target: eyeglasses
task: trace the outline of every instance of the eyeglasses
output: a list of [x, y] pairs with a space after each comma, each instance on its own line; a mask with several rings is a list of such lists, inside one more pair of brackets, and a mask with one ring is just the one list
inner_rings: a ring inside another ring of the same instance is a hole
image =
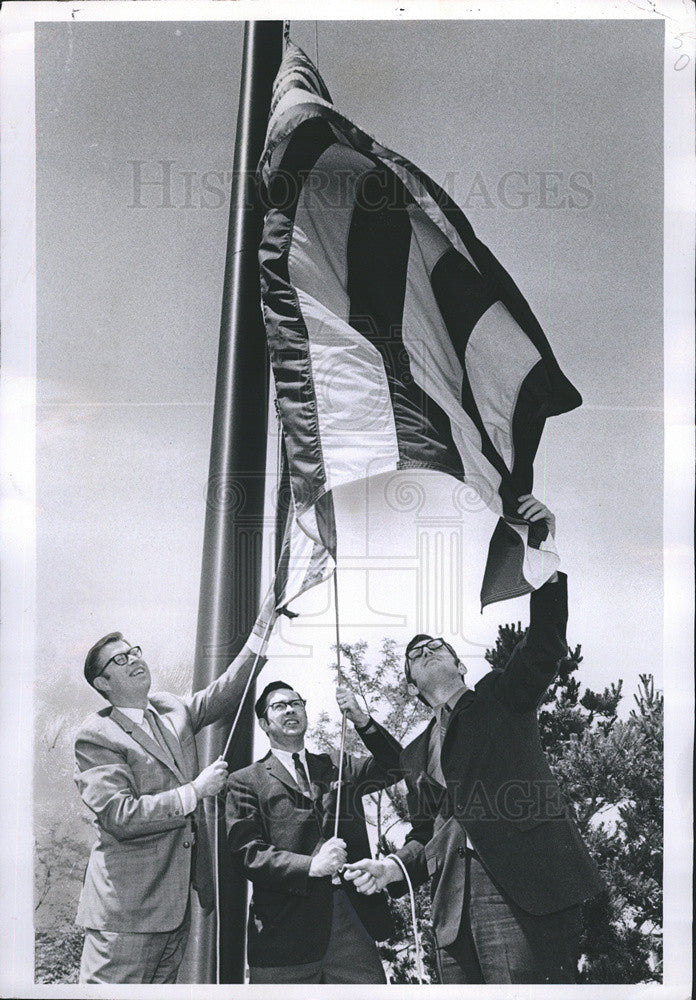
[[120, 652], [111, 657], [104, 666], [100, 672], [103, 673], [108, 665], [113, 662], [121, 666], [127, 664], [131, 658], [138, 659], [142, 654], [141, 647], [135, 646], [124, 652]]
[[272, 703], [267, 706], [267, 711], [272, 711], [275, 713], [279, 713], [288, 708], [298, 711], [306, 706], [306, 700], [300, 698], [289, 701], [277, 701]]
[[434, 651], [448, 645], [443, 638], [434, 638], [415, 647], [409, 652], [408, 657], [409, 662], [412, 662], [423, 655], [424, 650]]

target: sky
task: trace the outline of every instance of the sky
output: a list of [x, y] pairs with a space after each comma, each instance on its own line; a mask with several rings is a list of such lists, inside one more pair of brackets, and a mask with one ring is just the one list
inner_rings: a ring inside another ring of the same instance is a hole
[[[193, 662], [228, 204], [223, 174], [231, 169], [241, 51], [240, 24], [148, 22], [136, 24], [42, 24], [37, 30], [37, 674], [77, 717], [100, 705], [80, 676], [85, 651], [100, 635], [117, 628], [141, 646], [163, 685], [182, 685]], [[597, 690], [622, 676], [629, 710], [640, 672], [651, 672], [662, 685], [663, 302], [662, 297], [662, 25], [658, 22], [341, 22], [292, 23], [290, 37], [316, 59], [337, 107], [364, 129], [426, 170], [464, 209], [478, 234], [512, 273], [541, 322], [563, 369], [585, 398], [582, 408], [549, 421], [535, 464], [535, 491], [558, 515], [557, 541], [570, 586], [569, 642], [583, 644], [582, 681]], [[406, 484], [384, 479], [343, 490], [337, 501], [341, 640], [367, 639], [374, 651], [385, 634], [404, 644], [415, 631], [439, 631], [453, 641], [476, 681], [499, 622], [528, 621], [528, 598], [479, 610], [478, 595], [494, 516], [486, 511], [456, 512], [450, 481], [427, 474], [417, 480], [425, 492], [420, 509], [403, 510]], [[328, 586], [304, 597], [300, 619], [280, 624], [261, 683], [280, 675], [310, 695], [310, 719], [332, 704], [333, 610]], [[269, 465], [274, 467], [276, 443], [270, 438]]]

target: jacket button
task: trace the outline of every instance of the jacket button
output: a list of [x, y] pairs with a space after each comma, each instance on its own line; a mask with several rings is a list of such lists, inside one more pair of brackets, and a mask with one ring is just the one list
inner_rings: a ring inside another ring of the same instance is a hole
[[466, 856], [466, 848], [461, 846], [460, 845], [457, 852], [460, 858], [465, 858]]
[[190, 841], [186, 840], [183, 843], [183, 847], [186, 848], [190, 848], [191, 844], [190, 845]]

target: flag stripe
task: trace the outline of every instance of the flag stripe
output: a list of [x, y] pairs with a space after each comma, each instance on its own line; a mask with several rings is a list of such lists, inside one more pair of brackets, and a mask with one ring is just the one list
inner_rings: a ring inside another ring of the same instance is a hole
[[[513, 321], [501, 302], [495, 302], [485, 313], [471, 331], [466, 344], [465, 366], [472, 393], [495, 450], [500, 454], [507, 468], [514, 471], [515, 455], [511, 429], [521, 387], [531, 371], [540, 361], [538, 352]], [[495, 392], [489, 391], [492, 384]]]
[[413, 201], [396, 176], [380, 166], [364, 176], [358, 191], [347, 246], [347, 289], [350, 299], [350, 322], [381, 354], [387, 375], [399, 446], [399, 468], [410, 467], [415, 461], [419, 466], [442, 470], [459, 477], [463, 476], [463, 466], [452, 437], [450, 423], [446, 413], [416, 382], [411, 366], [411, 358], [403, 339], [404, 311], [412, 231], [408, 207]]
[[500, 474], [483, 455], [479, 430], [461, 405], [463, 372], [435, 298], [429, 275], [441, 247], [435, 233], [449, 246], [438, 229], [417, 205], [410, 210], [413, 233], [408, 269], [407, 289], [404, 311], [403, 339], [410, 356], [413, 375], [420, 387], [443, 408], [449, 417], [453, 440], [460, 456], [466, 473], [466, 479], [496, 513], [503, 513], [497, 493], [500, 482]]
[[[510, 426], [520, 384], [540, 356], [518, 327], [510, 321], [501, 303], [493, 302], [472, 328], [471, 323], [475, 315], [461, 309], [457, 269], [450, 264], [446, 269], [433, 271], [433, 284], [439, 308], [463, 369], [461, 396], [462, 406], [475, 425], [480, 435], [482, 454], [501, 476], [498, 491], [502, 500], [504, 513], [513, 514], [516, 510], [516, 500], [521, 493], [512, 482], [513, 434]], [[472, 278], [478, 286], [475, 302], [479, 308], [494, 294], [490, 286], [481, 286], [477, 278]], [[489, 428], [502, 444], [500, 449], [494, 444]], [[483, 402], [479, 409], [477, 395]], [[504, 378], [507, 367], [509, 378]]]
[[[351, 224], [356, 185], [372, 165], [368, 159], [334, 142], [316, 160], [311, 170], [302, 169], [303, 186], [299, 194], [289, 255], [289, 277], [296, 290], [299, 307], [307, 330], [316, 404], [318, 430], [323, 454], [331, 457], [325, 464], [326, 489], [398, 467], [399, 450], [387, 374], [380, 352], [349, 323], [350, 307], [347, 285], [347, 264], [345, 248]], [[355, 435], [370, 442], [369, 451], [355, 449]]]
[[[325, 457], [325, 489], [398, 468], [399, 450], [394, 416], [386, 371], [378, 351], [350, 325], [344, 322], [298, 288], [297, 297], [307, 331], [316, 402], [316, 432], [321, 442], [321, 452]], [[356, 436], [363, 442], [363, 448], [355, 449]]]
[[520, 388], [512, 420], [514, 459], [511, 476], [517, 496], [524, 494], [531, 493], [533, 486], [532, 478], [533, 462], [541, 437], [544, 425], [544, 405], [551, 392], [548, 372], [540, 359], [527, 374]]

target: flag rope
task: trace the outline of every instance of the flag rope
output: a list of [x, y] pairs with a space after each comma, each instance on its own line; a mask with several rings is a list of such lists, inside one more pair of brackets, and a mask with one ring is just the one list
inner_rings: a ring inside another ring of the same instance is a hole
[[416, 971], [419, 984], [424, 985], [424, 974], [422, 960], [422, 946], [417, 924], [415, 904], [415, 895], [412, 883], [405, 865], [401, 858], [397, 855], [392, 853], [386, 857], [397, 863], [401, 868], [408, 887], [410, 900], [412, 927], [416, 948]]
[[[214, 798], [214, 827], [213, 831], [214, 839], [214, 877], [215, 899], [216, 937], [215, 957], [216, 961], [216, 985], [220, 985], [220, 963], [221, 959], [220, 936], [220, 899], [219, 876], [219, 827], [218, 796]], [[268, 635], [273, 623], [272, 615], [266, 624], [259, 650], [256, 654], [250, 673], [240, 700], [239, 706], [231, 727], [229, 735], [220, 759], [225, 759], [227, 755], [233, 735], [240, 718], [245, 699], [255, 678], [255, 670], [258, 662], [266, 645]], [[270, 595], [275, 585], [275, 573], [273, 579], [264, 599], [262, 606]]]
[[[336, 813], [334, 827], [334, 837], [338, 836], [341, 794], [343, 777], [344, 752], [347, 729], [347, 717], [344, 711], [342, 715], [342, 723], [339, 754], [339, 765], [337, 783]], [[338, 600], [337, 563], [334, 569], [334, 597], [336, 640], [338, 684], [342, 682], [341, 663], [341, 650], [339, 624], [339, 604]]]
[[[216, 795], [214, 806], [214, 857], [215, 903], [216, 929], [216, 984], [220, 986], [220, 937], [219, 933], [220, 921], [219, 877], [218, 862], [219, 837], [218, 826], [219, 821], [218, 810], [218, 798]], [[241, 698], [239, 707], [231, 728], [223, 753], [222, 758], [226, 758], [234, 731], [240, 717], [242, 708], [254, 677], [255, 669], [267, 640], [272, 619], [269, 619], [263, 634], [259, 652], [257, 652], [252, 669]], [[276, 489], [279, 489], [281, 470], [281, 428], [279, 415], [276, 407], [276, 422], [278, 432], [276, 438]], [[262, 606], [270, 595], [276, 584], [277, 567], [263, 602]], [[289, 21], [284, 21], [284, 40], [286, 44], [289, 39]]]

